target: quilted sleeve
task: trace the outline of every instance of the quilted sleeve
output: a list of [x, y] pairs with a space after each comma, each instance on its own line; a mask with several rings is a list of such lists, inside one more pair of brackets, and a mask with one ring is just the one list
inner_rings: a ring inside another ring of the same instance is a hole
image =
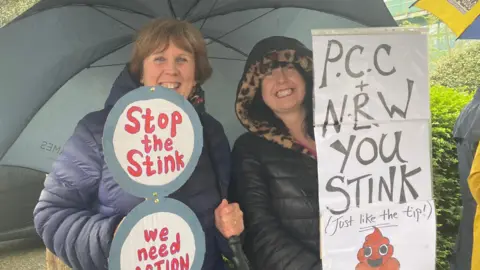
[[34, 223], [37, 232], [43, 240], [46, 247], [73, 269], [86, 269], [91, 270], [108, 268], [108, 256], [113, 234], [122, 217], [118, 216], [105, 216], [92, 209], [92, 204], [97, 198], [99, 182], [101, 181], [103, 161], [99, 151], [99, 146], [83, 119], [77, 126], [73, 135], [66, 143], [62, 152], [54, 163], [52, 170], [45, 180], [44, 188], [40, 195], [39, 200], [34, 210]]

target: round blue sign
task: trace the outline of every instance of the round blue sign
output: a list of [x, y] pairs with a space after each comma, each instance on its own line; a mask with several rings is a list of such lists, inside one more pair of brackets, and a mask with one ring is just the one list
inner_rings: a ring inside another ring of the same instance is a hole
[[190, 102], [176, 92], [160, 86], [154, 87], [141, 87], [126, 94], [117, 102], [108, 115], [104, 130], [103, 138], [104, 156], [109, 169], [112, 173], [116, 182], [126, 191], [136, 196], [148, 198], [155, 194], [161, 197], [167, 196], [181, 187], [189, 178], [195, 169], [203, 147], [203, 129], [198, 115]]
[[112, 242], [109, 257], [109, 270], [120, 270], [177, 269], [200, 270], [203, 264], [205, 251], [205, 236], [201, 225], [192, 210], [180, 202], [173, 199], [161, 198], [156, 200], [148, 199], [133, 209], [121, 224]]

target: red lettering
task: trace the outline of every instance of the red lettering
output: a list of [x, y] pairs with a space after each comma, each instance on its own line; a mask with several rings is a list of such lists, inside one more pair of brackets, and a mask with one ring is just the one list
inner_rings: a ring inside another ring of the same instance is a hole
[[164, 165], [165, 173], [168, 173], [169, 171], [169, 165], [167, 164], [170, 164], [170, 169], [173, 173], [175, 170], [175, 160], [173, 156], [171, 155], [166, 155], [168, 156], [164, 156]]
[[180, 257], [180, 269], [183, 270], [189, 270], [190, 268], [189, 259], [189, 255], [187, 252], [186, 256], [185, 261], [183, 256]]
[[127, 124], [126, 124], [124, 128], [125, 130], [126, 131], [131, 134], [135, 134], [139, 132], [140, 130], [140, 123], [137, 118], [136, 119], [133, 115], [134, 112], [142, 112], [142, 110], [140, 107], [136, 106], [133, 106], [129, 108], [127, 112], [127, 118], [130, 122], [134, 124], [134, 126]]
[[[151, 143], [151, 139], [150, 141], [148, 134], [147, 136], [145, 133], [144, 138], [141, 142], [144, 146], [144, 149], [147, 154], [151, 152], [152, 147], [150, 143]], [[155, 144], [155, 141], [154, 142]]]
[[179, 262], [177, 258], [173, 258], [172, 260], [172, 264], [171, 267], [172, 265], [172, 270], [179, 270]]
[[164, 227], [160, 232], [159, 239], [162, 241], [167, 241], [168, 239], [168, 235], [169, 231], [167, 227]]
[[160, 128], [161, 129], [165, 129], [167, 126], [169, 122], [169, 118], [168, 118], [167, 114], [163, 113], [160, 113], [158, 117], [158, 125]]
[[145, 158], [145, 160], [142, 164], [146, 167], [146, 172], [147, 176], [151, 176], [155, 174], [156, 174], [156, 170], [153, 170], [152, 167], [154, 163], [151, 160], [150, 156], [147, 155]]
[[[176, 150], [174, 155], [157, 156], [156, 163], [150, 155], [143, 156], [142, 152], [135, 150], [130, 150], [127, 154], [127, 159], [129, 163], [128, 170], [129, 174], [135, 177], [139, 177], [145, 173], [149, 177], [156, 175], [167, 174], [171, 172], [179, 171], [185, 168], [184, 157], [185, 156]], [[137, 159], [134, 158], [138, 155]]]
[[166, 244], [162, 244], [161, 246], [160, 244], [159, 251], [159, 255], [163, 258], [167, 256], [168, 254], [168, 249]]
[[153, 229], [155, 230], [144, 230], [144, 238], [146, 242], [155, 241], [157, 237], [158, 231], [158, 229]]
[[[140, 113], [141, 117], [144, 121], [144, 129], [145, 133], [150, 134], [155, 131], [155, 127], [154, 123], [155, 119], [150, 108], [146, 109], [145, 113], [141, 113], [143, 112], [142, 108], [136, 106], [132, 106], [127, 110], [127, 114], [126, 116], [129, 122], [129, 123], [124, 126], [125, 131], [131, 134], [135, 134], [139, 132], [141, 127], [141, 124], [138, 118], [134, 116], [134, 113]], [[161, 113], [158, 115], [157, 124], [160, 129], [166, 129], [170, 122], [171, 125], [170, 130], [170, 137], [174, 138], [177, 134], [177, 126], [183, 122], [182, 114], [178, 111], [174, 111], [171, 115], [171, 121], [167, 113]]]
[[157, 157], [157, 166], [158, 174], [162, 174], [163, 172], [163, 162], [161, 158], [159, 157]]
[[164, 145], [164, 149], [167, 151], [172, 151], [173, 149], [173, 140], [171, 138], [167, 138]]
[[148, 108], [146, 109], [146, 113], [142, 115], [142, 117], [145, 121], [145, 132], [149, 134], [150, 133], [154, 132], [155, 128], [155, 126], [151, 124], [151, 121], [155, 119], [154, 118], [151, 114], [151, 110], [152, 109]]
[[154, 151], [161, 151], [163, 148], [163, 142], [161, 138], [159, 138], [155, 135], [153, 135], [153, 143]]
[[154, 264], [157, 268], [157, 270], [161, 270], [162, 269], [161, 267], [163, 263], [164, 265], [165, 261], [165, 259], [164, 261], [163, 259], [158, 261]]
[[175, 157], [176, 167], [177, 171], [179, 171], [185, 167], [185, 165], [183, 161], [184, 155], [179, 153], [179, 151], [175, 151]]
[[171, 244], [170, 251], [171, 255], [173, 255], [179, 252], [181, 248], [181, 244], [180, 235], [178, 232], [176, 235], [176, 241]]
[[184, 260], [182, 255], [180, 258], [180, 270], [189, 270], [190, 268], [190, 258], [187, 252], [187, 255], [185, 255], [185, 260]]
[[149, 256], [150, 260], [155, 260], [157, 257], [157, 250], [155, 246], [151, 246], [149, 252]]
[[[128, 169], [129, 174], [135, 177], [137, 177], [141, 176], [142, 172], [142, 170], [138, 162], [135, 161], [133, 157], [135, 155], [141, 155], [139, 156], [143, 158], [143, 156], [141, 152], [133, 149], [134, 150], [130, 150], [127, 154], [127, 158], [128, 162], [131, 166], [128, 166], [127, 171]], [[133, 169], [132, 167], [133, 165]]]
[[173, 139], [176, 135], [177, 131], [177, 125], [182, 123], [182, 114], [177, 111], [176, 111], [172, 113], [172, 119], [171, 132], [171, 136]]
[[140, 262], [144, 260], [147, 260], [148, 258], [147, 250], [144, 248], [142, 248], [137, 250], [138, 259]]
[[[154, 263], [153, 264], [147, 264], [145, 267], [146, 270], [150, 269], [153, 270], [154, 268], [158, 270], [166, 269], [167, 270], [190, 270], [190, 262], [189, 255], [188, 253], [184, 255], [186, 256], [181, 256], [178, 258], [174, 258], [170, 261], [165, 259], [160, 259]], [[137, 266], [134, 270], [142, 270], [141, 266]]]

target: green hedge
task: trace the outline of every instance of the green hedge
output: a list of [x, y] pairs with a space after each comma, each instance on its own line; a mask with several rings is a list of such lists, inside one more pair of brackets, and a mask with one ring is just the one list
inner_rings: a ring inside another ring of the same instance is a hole
[[433, 86], [430, 93], [431, 101], [432, 125], [432, 140], [434, 187], [435, 202], [437, 211], [437, 270], [449, 270], [449, 264], [448, 260], [454, 247], [460, 218], [460, 208], [461, 204], [458, 180], [458, 163], [455, 143], [452, 137], [452, 130], [456, 120], [460, 112], [467, 103], [472, 99], [473, 95], [466, 92], [440, 86]]
[[470, 41], [457, 44], [455, 48], [448, 54], [442, 57], [437, 61], [435, 61], [435, 67], [431, 74], [431, 81], [432, 85], [440, 85], [457, 89], [465, 87], [468, 91], [475, 91], [480, 85], [480, 42], [477, 41], [473, 42]]

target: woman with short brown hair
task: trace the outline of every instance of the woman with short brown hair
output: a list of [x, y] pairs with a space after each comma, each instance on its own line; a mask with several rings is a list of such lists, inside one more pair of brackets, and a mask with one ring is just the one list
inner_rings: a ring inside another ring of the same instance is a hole
[[187, 22], [169, 19], [165, 20], [157, 20], [148, 24], [139, 31], [133, 50], [132, 56], [130, 62], [130, 72], [134, 74], [142, 74], [143, 61], [156, 50], [166, 45], [170, 40], [179, 48], [192, 54], [195, 56], [195, 68], [196, 80], [200, 86], [211, 77], [212, 71], [208, 58], [206, 49], [206, 45], [202, 35], [196, 27]]
[[106, 119], [111, 109], [123, 95], [141, 86], [163, 86], [177, 92], [194, 106], [202, 122], [204, 134], [204, 146], [196, 168], [186, 183], [169, 197], [179, 200], [188, 206], [196, 213], [205, 234], [206, 246], [205, 260], [202, 269], [215, 270], [225, 270], [222, 255], [228, 257], [230, 252], [226, 239], [239, 234], [243, 231], [242, 214], [237, 204], [230, 204], [224, 200], [226, 190], [217, 187], [227, 187], [230, 179], [230, 149], [222, 125], [205, 111], [202, 84], [211, 76], [212, 70], [208, 61], [205, 42], [198, 29], [186, 22], [169, 19], [153, 21], [140, 30], [134, 46], [131, 61], [121, 73], [114, 83], [103, 110], [90, 113], [80, 120], [72, 136], [65, 145], [45, 182], [45, 187], [40, 196], [34, 215], [35, 227], [48, 249], [74, 269], [107, 269], [110, 246], [117, 227], [123, 219], [133, 208], [145, 200], [125, 192], [114, 180], [112, 174], [107, 167], [103, 156], [102, 135]]

